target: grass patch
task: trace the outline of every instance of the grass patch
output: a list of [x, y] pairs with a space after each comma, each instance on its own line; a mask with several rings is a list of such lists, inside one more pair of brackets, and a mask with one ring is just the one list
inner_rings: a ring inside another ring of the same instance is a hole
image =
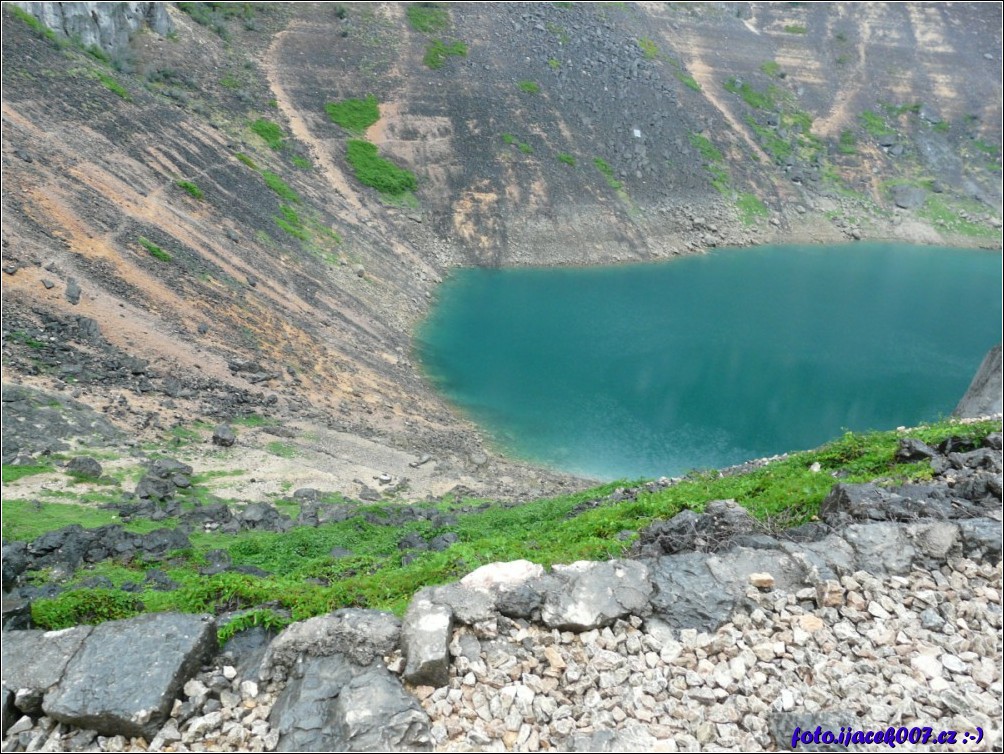
[[552, 22], [547, 22], [545, 25], [546, 30], [557, 38], [559, 44], [564, 45], [568, 44], [571, 40], [571, 39], [566, 30], [561, 26]]
[[297, 452], [297, 448], [293, 445], [276, 441], [271, 441], [266, 446], [267, 451], [275, 455], [284, 458], [292, 458], [296, 456]]
[[293, 165], [301, 169], [307, 170], [311, 170], [313, 166], [310, 160], [303, 156], [299, 155], [295, 155], [290, 159]]
[[162, 262], [168, 263], [172, 261], [171, 255], [163, 250], [158, 246], [144, 237], [139, 237], [138, 240], [139, 244], [152, 256]]
[[266, 119], [261, 118], [254, 121], [250, 127], [253, 133], [262, 138], [271, 149], [278, 151], [284, 147], [285, 141], [282, 129], [278, 124]]
[[[624, 482], [616, 482], [565, 496], [535, 500], [516, 506], [493, 505], [480, 510], [473, 500], [423, 505], [455, 515], [457, 523], [439, 527], [424, 519], [397, 526], [382, 526], [374, 522], [387, 513], [379, 506], [360, 508], [360, 514], [341, 522], [315, 527], [298, 527], [284, 533], [250, 532], [230, 534], [192, 532], [192, 550], [176, 553], [164, 570], [181, 588], [171, 592], [145, 591], [138, 595], [145, 608], [125, 603], [101, 603], [103, 611], [176, 610], [193, 613], [285, 607], [296, 621], [343, 607], [381, 608], [401, 614], [414, 593], [422, 587], [454, 581], [483, 564], [524, 558], [545, 566], [585, 559], [600, 560], [624, 555], [633, 538], [619, 539], [617, 533], [637, 530], [687, 509], [699, 512], [712, 500], [733, 498], [759, 520], [772, 519], [787, 525], [798, 525], [818, 514], [820, 504], [835, 483], [834, 472], [846, 483], [880, 480], [901, 481], [931, 478], [929, 462], [897, 464], [894, 456], [900, 436], [912, 436], [934, 445], [949, 436], [980, 438], [1000, 428], [1000, 421], [961, 425], [946, 422], [907, 432], [850, 433], [815, 450], [794, 454], [742, 475], [722, 476], [716, 471], [690, 474], [678, 484], [651, 492], [642, 491], [632, 500], [612, 501], [604, 498]], [[68, 591], [33, 613], [40, 628], [60, 628], [83, 615], [95, 597], [93, 589], [79, 597]], [[459, 540], [443, 552], [423, 552], [407, 566], [401, 566], [400, 537], [413, 531], [427, 539], [448, 531], [455, 533]], [[202, 577], [198, 572], [209, 549], [225, 548], [235, 564], [256, 566], [271, 574], [261, 579], [234, 572]], [[274, 617], [264, 613], [240, 619], [248, 625], [267, 625]], [[351, 550], [350, 556], [333, 560], [328, 554], [335, 546]], [[577, 515], [573, 511], [587, 500], [601, 503]], [[124, 572], [114, 572], [116, 579], [128, 577]], [[818, 462], [820, 472], [810, 470]]]
[[602, 158], [597, 157], [593, 161], [594, 166], [604, 177], [609, 187], [615, 190], [622, 190], [622, 183], [616, 179], [612, 167]]
[[551, 69], [556, 71], [560, 69], [561, 65], [560, 61], [555, 58], [548, 58], [548, 64]]
[[175, 182], [177, 186], [182, 189], [192, 197], [197, 200], [201, 200], [205, 197], [203, 191], [193, 182], [186, 180], [179, 180]]
[[[25, 331], [20, 330], [10, 332], [7, 337], [10, 341], [21, 343], [33, 349], [40, 349], [44, 347], [45, 343], [35, 338]], [[28, 467], [12, 467], [9, 468], [30, 468]], [[6, 482], [6, 476], [3, 481]], [[4, 469], [8, 468], [6, 465]]]
[[243, 153], [236, 153], [235, 157], [242, 163], [246, 166], [256, 171], [259, 170], [257, 165], [252, 158], [247, 155]]
[[660, 51], [657, 44], [651, 39], [646, 37], [642, 37], [637, 40], [638, 46], [642, 53], [645, 59], [650, 60], [658, 59], [660, 55]]
[[250, 414], [233, 419], [230, 424], [250, 428], [258, 428], [268, 426], [277, 426], [278, 421], [270, 417], [266, 417], [259, 414]]
[[347, 142], [347, 160], [352, 167], [357, 179], [362, 183], [388, 195], [397, 196], [409, 191], [415, 191], [418, 184], [414, 174], [407, 170], [400, 168], [390, 161], [380, 157], [376, 146], [364, 140], [353, 139]]
[[437, 70], [443, 67], [449, 58], [454, 56], [465, 57], [468, 51], [467, 45], [461, 41], [455, 41], [448, 44], [440, 40], [433, 40], [427, 46], [423, 59], [423, 63], [430, 69]]
[[986, 212], [986, 208], [977, 203], [951, 199], [940, 195], [933, 195], [928, 197], [923, 206], [918, 210], [918, 214], [932, 222], [935, 226], [952, 233], [975, 238], [1000, 239], [1001, 231], [992, 227], [988, 224], [961, 217], [959, 212], [965, 212], [969, 214]]
[[576, 158], [572, 155], [565, 153], [559, 153], [556, 157], [558, 161], [563, 163], [571, 167], [575, 167], [577, 163]]
[[763, 217], [769, 215], [769, 211], [766, 205], [755, 195], [751, 193], [742, 193], [737, 198], [736, 205], [739, 211], [741, 221], [746, 225], [750, 225], [759, 217]]
[[538, 83], [528, 80], [524, 80], [517, 84], [518, 89], [523, 92], [532, 94], [536, 94], [540, 92], [540, 87]]
[[[17, 482], [21, 479], [26, 477], [53, 471], [52, 465], [5, 465], [2, 466], [2, 482], [4, 485]], [[6, 529], [4, 529], [4, 537], [6, 537]]]
[[807, 33], [807, 27], [803, 25], [793, 24], [784, 26], [784, 32], [791, 34], [801, 34], [803, 35]]
[[698, 151], [705, 164], [705, 168], [709, 175], [711, 184], [719, 193], [726, 193], [729, 188], [729, 175], [724, 165], [724, 157], [720, 150], [706, 137], [697, 133], [691, 133], [690, 142]]
[[880, 115], [867, 109], [860, 114], [859, 119], [865, 131], [875, 138], [880, 138], [894, 133], [893, 129], [889, 127], [884, 118]]
[[781, 65], [772, 59], [761, 64], [760, 68], [762, 72], [771, 77], [776, 78], [781, 75]]
[[299, 203], [300, 199], [296, 192], [284, 182], [280, 176], [268, 170], [264, 170], [261, 174], [267, 186], [281, 198], [287, 201], [295, 203]]
[[502, 138], [505, 144], [516, 146], [518, 150], [524, 154], [533, 154], [534, 150], [530, 144], [520, 141], [512, 134], [504, 133], [506, 134], [502, 134]]
[[333, 102], [325, 105], [325, 110], [330, 120], [352, 134], [361, 135], [372, 125], [378, 121], [380, 117], [378, 102], [376, 96], [369, 95], [363, 99], [348, 99], [337, 103]]
[[689, 89], [699, 92], [702, 91], [702, 87], [691, 75], [680, 69], [674, 69], [674, 76]]
[[308, 230], [304, 227], [303, 222], [294, 208], [284, 204], [280, 204], [280, 216], [274, 217], [275, 223], [283, 230], [290, 235], [302, 241], [307, 241], [311, 238]]
[[793, 154], [794, 150], [793, 146], [787, 141], [779, 137], [775, 131], [759, 124], [750, 116], [745, 120], [752, 129], [768, 154], [770, 154], [776, 163], [783, 163]]
[[737, 94], [752, 108], [763, 110], [773, 110], [777, 109], [776, 92], [772, 86], [765, 91], [759, 91], [747, 82], [741, 82], [734, 78], [729, 78], [723, 85], [726, 90], [732, 93]]
[[853, 132], [849, 130], [845, 130], [840, 133], [837, 147], [839, 154], [852, 155], [856, 153], [856, 138]]
[[7, 5], [12, 15], [17, 19], [24, 23], [38, 36], [54, 44], [58, 45], [59, 41], [54, 31], [32, 15], [19, 7], [12, 5]]
[[100, 589], [81, 589], [65, 593], [54, 599], [39, 599], [31, 604], [32, 619], [40, 625], [55, 630], [66, 628], [81, 624], [94, 624], [133, 617], [142, 611], [143, 605], [137, 597], [131, 594], [116, 590]]
[[[2, 505], [2, 535], [5, 540], [29, 541], [47, 532], [76, 524], [88, 529], [113, 524], [122, 524], [115, 511], [79, 503], [89, 499], [99, 503], [109, 498], [105, 493], [82, 495], [76, 492], [65, 492], [55, 497], [68, 502], [46, 502], [23, 500], [3, 500]], [[136, 533], [143, 533], [165, 527], [166, 521], [157, 522], [143, 519], [124, 524], [123, 528]], [[120, 493], [113, 499], [121, 499]], [[44, 471], [53, 471], [47, 466]], [[5, 474], [8, 466], [3, 466]]]
[[449, 24], [449, 11], [438, 3], [422, 2], [411, 5], [407, 9], [406, 14], [409, 25], [413, 30], [423, 33], [432, 33], [446, 29]]
[[123, 99], [127, 100], [131, 100], [129, 93], [122, 84], [120, 84], [112, 75], [102, 72], [98, 72], [97, 77], [99, 82], [106, 88]]

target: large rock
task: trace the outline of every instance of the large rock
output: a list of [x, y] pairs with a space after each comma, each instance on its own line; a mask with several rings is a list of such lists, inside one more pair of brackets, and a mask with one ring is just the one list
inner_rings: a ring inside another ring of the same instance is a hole
[[82, 646], [69, 662], [59, 683], [44, 699], [43, 710], [49, 717], [77, 727], [94, 730], [105, 735], [145, 736], [150, 741], [170, 713], [172, 704], [186, 682], [199, 671], [202, 663], [216, 648], [215, 622], [209, 617], [177, 614], [145, 614], [132, 619], [105, 623], [95, 627]]
[[660, 557], [652, 562], [651, 576], [654, 592], [650, 601], [655, 614], [673, 629], [693, 628], [704, 631], [714, 631], [728, 620], [738, 601], [732, 590], [716, 580], [709, 569], [706, 555], [699, 553], [682, 553]]
[[427, 751], [432, 749], [429, 719], [416, 700], [403, 689], [399, 681], [379, 662], [362, 668], [343, 656], [337, 655], [311, 658], [298, 665], [294, 675], [273, 706], [269, 720], [273, 729], [280, 734], [277, 750], [314, 752], [329, 751]]
[[1002, 345], [998, 344], [990, 349], [976, 373], [967, 391], [953, 412], [955, 416], [966, 418], [1002, 413]]
[[612, 624], [617, 619], [631, 614], [644, 616], [650, 612], [649, 599], [653, 590], [647, 566], [639, 561], [613, 560], [604, 563], [581, 561], [565, 566], [554, 566], [551, 573], [560, 583], [558, 587], [545, 592], [541, 613], [543, 622], [549, 627], [563, 630], [584, 631]]
[[448, 681], [449, 663], [450, 659], [448, 649], [453, 621], [452, 611], [448, 606], [434, 603], [430, 598], [430, 590], [426, 589], [416, 594], [410, 604], [402, 626], [402, 649], [407, 661], [403, 678], [414, 685], [445, 686]]
[[312, 618], [288, 626], [270, 644], [262, 661], [259, 675], [263, 680], [285, 678], [289, 669], [305, 656], [327, 656], [338, 653], [345, 654], [358, 665], [369, 665], [372, 661], [392, 652], [397, 646], [401, 631], [401, 623], [393, 614], [372, 610], [347, 608], [338, 610], [331, 614]]
[[97, 479], [101, 476], [103, 470], [101, 464], [94, 459], [86, 456], [76, 456], [67, 463], [66, 472], [79, 476]]
[[917, 552], [901, 525], [890, 523], [875, 523], [873, 524], [855, 524], [847, 526], [841, 535], [854, 551], [857, 568], [877, 576], [889, 575], [903, 575], [909, 573]]
[[92, 626], [79, 626], [60, 631], [5, 631], [0, 649], [2, 653], [2, 685], [19, 696], [22, 713], [38, 715], [41, 711], [42, 697], [61, 680], [67, 665], [93, 630]]
[[1000, 561], [1002, 554], [1002, 524], [999, 520], [983, 519], [969, 519], [958, 522], [959, 529], [963, 544], [962, 548], [964, 556], [975, 560], [984, 560], [993, 563]]
[[164, 2], [138, 2], [116, 3], [80, 2], [61, 3], [43, 2], [17, 2], [12, 3], [25, 10], [62, 37], [78, 40], [83, 47], [97, 46], [111, 55], [119, 52], [127, 46], [132, 35], [141, 28], [146, 27], [161, 35], [168, 35], [174, 28]]
[[232, 447], [236, 442], [236, 434], [230, 425], [222, 423], [214, 427], [214, 432], [212, 438], [212, 444], [223, 447]]
[[690, 551], [714, 551], [723, 549], [738, 537], [749, 535], [757, 529], [757, 521], [734, 500], [716, 500], [708, 503], [702, 515], [686, 509], [669, 520], [655, 522], [641, 531], [636, 548], [640, 554], [651, 557]]
[[752, 549], [745, 547], [737, 547], [727, 552], [708, 556], [707, 562], [709, 570], [716, 581], [730, 587], [737, 596], [743, 594], [752, 574], [757, 573], [767, 573], [773, 577], [773, 587], [792, 593], [810, 585], [805, 568], [785, 553], [775, 550]]

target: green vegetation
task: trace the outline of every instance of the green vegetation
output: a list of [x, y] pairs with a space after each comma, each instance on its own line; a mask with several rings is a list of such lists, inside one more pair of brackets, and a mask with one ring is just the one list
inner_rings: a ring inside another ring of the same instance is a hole
[[757, 136], [760, 142], [777, 163], [782, 163], [794, 153], [794, 149], [789, 142], [779, 137], [775, 131], [767, 127], [759, 125], [751, 116], [745, 120]]
[[552, 70], [556, 70], [560, 69], [561, 65], [560, 61], [555, 58], [548, 58], [548, 64]]
[[674, 76], [682, 83], [691, 90], [699, 92], [703, 90], [701, 86], [691, 75], [680, 69], [676, 69], [674, 72]]
[[261, 174], [263, 179], [270, 189], [271, 189], [281, 198], [287, 201], [295, 203], [299, 203], [300, 199], [296, 192], [284, 182], [280, 176], [268, 170], [264, 170]]
[[291, 158], [291, 162], [297, 167], [301, 169], [307, 170], [311, 170], [313, 166], [310, 160], [306, 157], [299, 155], [295, 155]]
[[729, 177], [724, 165], [724, 157], [720, 150], [706, 137], [698, 133], [691, 133], [690, 138], [691, 145], [696, 148], [705, 164], [705, 168], [711, 177], [711, 183], [714, 188], [721, 193], [725, 193], [729, 186]]
[[247, 155], [243, 153], [236, 153], [235, 157], [241, 162], [245, 165], [253, 170], [257, 170], [259, 169], [257, 165], [252, 158]]
[[856, 138], [853, 132], [849, 130], [845, 130], [840, 133], [838, 144], [838, 150], [841, 154], [848, 155], [856, 154]]
[[946, 120], [943, 120], [933, 124], [932, 128], [935, 132], [942, 133], [948, 133], [951, 128], [950, 122]]
[[450, 56], [466, 56], [468, 51], [467, 45], [461, 41], [455, 41], [449, 44], [439, 40], [433, 40], [428, 45], [422, 62], [429, 68], [435, 70], [442, 68]]
[[736, 204], [740, 214], [741, 221], [746, 225], [750, 225], [759, 217], [769, 215], [769, 211], [766, 205], [755, 195], [751, 193], [741, 193], [737, 198]]
[[290, 444], [277, 441], [267, 443], [266, 448], [267, 450], [274, 455], [285, 458], [294, 458], [297, 453], [296, 447]]
[[910, 104], [898, 105], [882, 104], [882, 107], [890, 117], [898, 117], [905, 114], [918, 114], [922, 108], [922, 103], [908, 103]]
[[115, 78], [108, 74], [103, 72], [98, 72], [97, 77], [100, 83], [115, 94], [125, 100], [130, 100], [131, 98], [127, 90]]
[[421, 2], [409, 6], [406, 12], [409, 25], [413, 30], [424, 33], [432, 33], [446, 29], [449, 24], [449, 11], [438, 3], [430, 2]]
[[656, 43], [651, 39], [646, 37], [638, 38], [638, 45], [645, 59], [652, 60], [658, 59], [660, 55], [659, 49]]
[[545, 25], [546, 30], [558, 39], [559, 44], [564, 45], [569, 43], [571, 39], [566, 30], [561, 26], [552, 22], [547, 22]]
[[225, 22], [233, 18], [240, 18], [244, 20], [246, 29], [254, 29], [254, 4], [245, 2], [178, 2], [177, 7], [188, 15], [197, 23], [212, 30], [224, 40], [230, 40], [230, 34]]
[[766, 75], [776, 78], [780, 76], [781, 72], [781, 68], [780, 64], [773, 60], [765, 61], [760, 67], [761, 69]]
[[[513, 507], [492, 505], [482, 509], [472, 500], [419, 505], [454, 514], [457, 524], [440, 528], [423, 519], [397, 526], [383, 526], [366, 519], [387, 514], [381, 506], [365, 507], [348, 520], [316, 527], [298, 527], [285, 533], [245, 532], [234, 534], [192, 532], [192, 549], [174, 553], [163, 567], [180, 588], [166, 593], [148, 590], [135, 595], [71, 589], [52, 600], [38, 600], [32, 607], [37, 626], [48, 629], [130, 615], [139, 610], [192, 612], [250, 610], [225, 636], [252, 625], [278, 627], [278, 618], [267, 610], [288, 609], [295, 621], [347, 606], [403, 611], [413, 594], [421, 587], [450, 582], [487, 563], [525, 558], [542, 565], [623, 556], [633, 538], [621, 539], [616, 534], [639, 529], [688, 509], [699, 512], [713, 499], [734, 499], [759, 519], [775, 525], [798, 525], [818, 514], [820, 504], [835, 482], [835, 473], [846, 483], [873, 481], [891, 482], [930, 479], [930, 462], [896, 463], [895, 454], [899, 438], [910, 435], [933, 445], [950, 436], [976, 438], [1000, 429], [1000, 421], [961, 425], [946, 422], [907, 432], [850, 433], [818, 449], [792, 455], [744, 474], [722, 477], [717, 471], [693, 472], [676, 484], [621, 501], [608, 500], [575, 515], [583, 502], [604, 498], [625, 482], [616, 482], [565, 496], [530, 501]], [[398, 543], [403, 535], [414, 532], [427, 539], [451, 531], [459, 540], [443, 552], [422, 551], [409, 565], [402, 565]], [[261, 578], [230, 572], [208, 577], [199, 574], [206, 551], [225, 548], [235, 564], [256, 566], [271, 574]], [[81, 569], [74, 578], [106, 573], [115, 584], [133, 577], [140, 581], [147, 563], [120, 563]], [[333, 547], [349, 548], [353, 555], [335, 560], [328, 555]], [[11, 516], [4, 502], [4, 536]], [[112, 514], [98, 509], [90, 515], [107, 517]], [[17, 514], [33, 523], [28, 509]], [[93, 519], [84, 525], [100, 525]]]
[[221, 646], [239, 632], [255, 627], [261, 627], [268, 631], [277, 633], [291, 623], [290, 619], [282, 616], [269, 609], [255, 609], [234, 618], [218, 630], [217, 635], [218, 642]]
[[734, 78], [729, 78], [723, 85], [726, 90], [732, 93], [740, 95], [747, 104], [754, 109], [767, 110], [773, 110], [777, 109], [776, 91], [772, 85], [767, 91], [762, 92], [756, 89], [747, 82], [741, 82]]
[[186, 180], [177, 180], [176, 185], [185, 191], [196, 200], [202, 200], [204, 197], [202, 190], [193, 182]]
[[593, 163], [596, 168], [604, 177], [607, 183], [612, 189], [617, 190], [622, 189], [622, 183], [616, 179], [612, 167], [603, 159], [598, 157], [594, 159]]
[[536, 94], [540, 92], [540, 85], [533, 81], [525, 80], [518, 83], [518, 88], [523, 92], [532, 94]]
[[308, 241], [310, 236], [296, 210], [288, 205], [283, 204], [279, 206], [281, 215], [274, 218], [275, 223], [285, 232], [302, 241]]
[[807, 26], [794, 24], [792, 25], [787, 25], [783, 28], [785, 32], [791, 34], [807, 34]]
[[93, 44], [85, 47], [84, 51], [89, 55], [105, 65], [112, 65], [112, 59], [102, 48]]
[[6, 5], [5, 7], [9, 8], [13, 16], [27, 25], [36, 34], [40, 37], [58, 46], [59, 42], [55, 32], [47, 27], [42, 22], [26, 11], [14, 5]]
[[889, 127], [882, 116], [870, 110], [866, 110], [861, 113], [859, 118], [865, 130], [874, 138], [880, 138], [894, 133], [893, 129]]
[[163, 250], [158, 246], [144, 237], [139, 237], [138, 240], [139, 244], [152, 256], [162, 262], [168, 263], [172, 261], [171, 255]]
[[987, 208], [972, 200], [953, 199], [943, 195], [930, 195], [918, 213], [929, 220], [936, 226], [948, 232], [975, 238], [1000, 239], [1001, 231], [987, 224], [972, 219], [973, 215], [986, 213]]
[[[19, 330], [10, 332], [7, 337], [9, 341], [19, 342], [31, 348], [36, 349], [42, 348], [45, 344], [32, 336], [23, 330]], [[10, 469], [21, 468], [34, 468], [29, 466], [17, 467], [11, 466]], [[4, 475], [8, 467], [4, 466]], [[4, 476], [4, 483], [8, 478]]]
[[[52, 496], [58, 499], [66, 499], [73, 502], [47, 502], [5, 499], [2, 503], [2, 535], [5, 540], [31, 540], [49, 531], [75, 524], [88, 528], [120, 523], [116, 511], [78, 503], [85, 497], [78, 493], [68, 493]], [[142, 533], [169, 525], [169, 521], [138, 520], [124, 525], [125, 530]], [[39, 468], [35, 473], [53, 472], [52, 467], [13, 467], [3, 466], [5, 475], [8, 469]], [[10, 483], [5, 476], [4, 484]]]
[[557, 160], [571, 167], [575, 167], [577, 163], [576, 158], [572, 155], [565, 153], [559, 153], [557, 156]]
[[390, 161], [380, 157], [376, 146], [364, 140], [353, 139], [347, 142], [347, 160], [352, 167], [357, 179], [362, 183], [388, 195], [395, 196], [417, 189], [417, 180], [411, 171], [400, 168]]
[[377, 98], [372, 94], [363, 99], [348, 99], [337, 103], [333, 102], [325, 105], [325, 110], [332, 122], [340, 126], [350, 133], [357, 135], [363, 134], [368, 128], [379, 120], [380, 116]]
[[252, 131], [266, 142], [271, 149], [279, 151], [284, 147], [285, 143], [284, 137], [282, 129], [278, 124], [266, 119], [261, 118], [254, 121], [250, 126]]
[[527, 143], [519, 141], [514, 135], [507, 133], [501, 135], [503, 140], [507, 145], [513, 145], [517, 147], [518, 150], [524, 154], [532, 154], [534, 151], [533, 147]]
[[[34, 475], [51, 472], [54, 468], [49, 465], [5, 465], [2, 466], [2, 482], [4, 485], [16, 482], [23, 478]], [[4, 528], [4, 538], [8, 537]]]

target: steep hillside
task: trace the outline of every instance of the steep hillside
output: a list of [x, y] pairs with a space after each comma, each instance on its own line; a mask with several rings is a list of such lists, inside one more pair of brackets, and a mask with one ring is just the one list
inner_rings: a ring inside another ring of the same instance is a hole
[[[263, 430], [241, 437], [259, 452], [259, 481], [289, 477], [355, 496], [380, 472], [410, 479], [406, 496], [440, 495], [458, 484], [503, 497], [556, 489], [570, 481], [492, 456], [475, 429], [430, 391], [411, 355], [411, 330], [425, 314], [437, 283], [456, 265], [571, 264], [661, 258], [714, 246], [776, 241], [891, 238], [1000, 247], [1001, 23], [997, 9], [983, 5], [599, 4], [400, 5], [396, 4], [182, 4], [166, 7], [172, 30], [164, 36], [142, 26], [126, 46], [115, 39], [90, 47], [43, 26], [8, 2], [3, 10], [3, 298], [5, 382], [65, 393], [106, 415], [138, 441], [181, 437], [199, 422], [245, 417], [280, 424], [294, 461]], [[379, 117], [362, 116], [335, 124], [327, 106], [372, 95]], [[373, 159], [363, 137], [398, 168]], [[251, 499], [267, 490], [250, 482], [242, 491]], [[5, 437], [4, 461], [22, 452]], [[355, 170], [384, 191], [364, 186]]]

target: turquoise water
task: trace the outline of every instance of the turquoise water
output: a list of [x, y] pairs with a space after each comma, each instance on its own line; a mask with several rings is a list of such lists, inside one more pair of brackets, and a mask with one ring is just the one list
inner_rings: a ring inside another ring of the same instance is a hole
[[573, 473], [608, 479], [679, 474], [691, 469], [719, 467], [757, 457], [816, 446], [849, 430], [887, 429], [948, 416], [962, 396], [987, 350], [1001, 339], [1001, 254], [992, 252], [864, 243], [837, 247], [766, 247], [744, 250], [723, 250], [664, 263], [613, 267], [458, 271], [442, 286], [440, 301], [417, 335], [418, 353], [428, 375], [449, 400], [488, 431], [502, 451]]

